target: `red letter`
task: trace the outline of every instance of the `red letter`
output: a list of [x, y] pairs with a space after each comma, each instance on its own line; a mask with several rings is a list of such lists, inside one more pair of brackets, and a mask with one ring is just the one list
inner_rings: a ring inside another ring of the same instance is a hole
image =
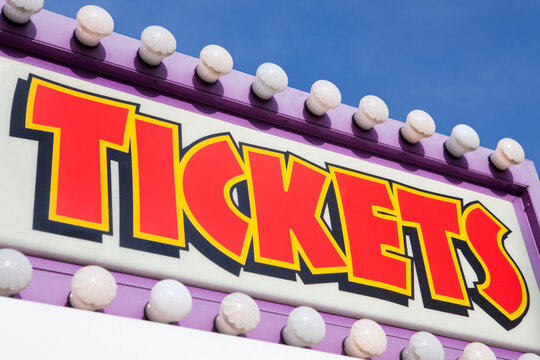
[[98, 97], [69, 89], [34, 78], [32, 82], [28, 100], [26, 126], [32, 129], [54, 133], [49, 219], [61, 222], [103, 231], [109, 231], [109, 215], [108, 182], [106, 149], [111, 148], [126, 152], [128, 151], [129, 136], [127, 134], [128, 120], [134, 112], [135, 106]]
[[461, 228], [460, 219], [461, 212], [460, 205], [458, 200], [428, 193], [399, 185], [394, 185], [394, 192], [398, 200], [401, 218], [406, 226], [411, 226], [416, 228], [422, 251], [422, 255], [432, 299], [465, 306], [470, 306], [463, 278], [452, 241], [452, 237], [462, 239], [464, 233]]
[[179, 203], [180, 195], [180, 189], [179, 140], [178, 125], [168, 123], [137, 114], [135, 124], [135, 135], [132, 142], [133, 191], [134, 210], [134, 236], [143, 239], [179, 246], [184, 246], [181, 208]]
[[284, 155], [266, 150], [245, 147], [244, 153], [249, 172], [249, 185], [252, 216], [257, 226], [254, 236], [255, 260], [259, 262], [299, 270], [298, 252], [302, 255], [311, 272], [315, 274], [321, 273], [346, 271], [346, 261], [345, 257], [321, 219], [322, 206], [330, 181], [329, 174], [293, 156], [289, 156], [289, 163], [286, 168]]
[[182, 159], [181, 166], [183, 173], [182, 183], [183, 187], [183, 197], [186, 213], [193, 224], [202, 235], [218, 249], [231, 258], [245, 265], [250, 237], [250, 220], [237, 209], [230, 197], [230, 189], [237, 183], [245, 179], [243, 163], [230, 137], [226, 136], [219, 136], [202, 141], [191, 148]]
[[481, 284], [477, 284], [478, 293], [483, 297], [510, 320], [514, 320], [521, 316], [527, 307], [527, 292], [523, 278], [503, 246], [503, 241], [509, 230], [501, 223], [478, 202], [467, 207], [464, 214], [469, 246], [482, 266], [485, 273], [485, 281]]
[[329, 167], [334, 178], [337, 201], [339, 206], [344, 238], [350, 260], [349, 280], [370, 286], [374, 286], [410, 296], [411, 292], [411, 266], [410, 259], [406, 258], [404, 243], [398, 217], [395, 212], [391, 197], [390, 188], [388, 181], [334, 167]]

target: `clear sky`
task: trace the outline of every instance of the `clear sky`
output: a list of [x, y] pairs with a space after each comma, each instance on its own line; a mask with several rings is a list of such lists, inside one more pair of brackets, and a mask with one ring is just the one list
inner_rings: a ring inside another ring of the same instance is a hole
[[404, 121], [408, 112], [414, 109], [426, 110], [434, 119], [439, 133], [449, 135], [453, 126], [462, 123], [470, 125], [478, 132], [482, 146], [494, 149], [499, 139], [509, 137], [516, 139], [524, 148], [526, 156], [540, 168], [540, 108], [540, 59], [540, 0], [502, 0], [338, 0], [296, 0], [207, 0], [190, 1], [168, 0], [151, 1], [129, 0], [44, 0], [46, 9], [74, 18], [78, 9], [87, 4], [99, 5], [111, 13], [115, 21], [115, 32], [139, 39], [142, 30], [148, 25], [160, 25], [169, 29], [177, 39], [177, 51], [197, 57], [202, 47], [213, 43], [225, 47], [233, 56], [235, 69], [252, 75], [262, 62], [274, 62], [282, 66], [289, 76], [289, 86], [308, 92], [313, 82], [320, 79], [332, 81], [340, 89], [344, 103], [355, 106], [364, 95], [371, 94], [381, 97], [388, 104], [391, 118]]

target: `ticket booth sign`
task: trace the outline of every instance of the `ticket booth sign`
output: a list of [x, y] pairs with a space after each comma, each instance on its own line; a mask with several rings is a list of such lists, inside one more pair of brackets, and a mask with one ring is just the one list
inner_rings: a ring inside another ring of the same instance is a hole
[[539, 350], [540, 310], [538, 286], [529, 259], [511, 195], [493, 193], [477, 185], [464, 186], [417, 175], [413, 172], [352, 156], [249, 126], [228, 122], [183, 106], [163, 103], [7, 59], [1, 59], [0, 156], [0, 245], [19, 248], [34, 254], [81, 263], [98, 263], [117, 270], [163, 278], [173, 277], [190, 284], [228, 291], [240, 290], [261, 298], [295, 304], [308, 304], [324, 311], [359, 317], [370, 317], [385, 323], [432, 330], [440, 334], [476, 339], [499, 345]]

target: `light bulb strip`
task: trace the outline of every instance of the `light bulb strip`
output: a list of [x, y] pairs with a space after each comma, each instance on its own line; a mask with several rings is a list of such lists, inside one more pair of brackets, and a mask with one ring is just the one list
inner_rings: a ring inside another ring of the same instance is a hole
[[[343, 104], [326, 114], [327, 118], [321, 123], [305, 112], [304, 103], [308, 97], [306, 93], [288, 87], [283, 93], [273, 95], [279, 106], [279, 112], [272, 111], [276, 106], [274, 102], [252, 106], [252, 100], [247, 95], [254, 81], [254, 77], [234, 71], [221, 80], [221, 87], [209, 87], [201, 92], [193, 84], [193, 76], [199, 60], [176, 52], [164, 65], [170, 67], [175, 67], [174, 71], [165, 71], [161, 68], [143, 67], [133, 62], [133, 57], [139, 50], [140, 42], [114, 33], [101, 41], [105, 57], [95, 56], [95, 49], [78, 49], [74, 52], [71, 42], [76, 21], [48, 12], [42, 12], [31, 20], [38, 30], [32, 42], [26, 37], [24, 27], [15, 27], [5, 22], [1, 28], [8, 30], [4, 35], [3, 43], [40, 54], [45, 50], [50, 58], [71, 63], [91, 71], [98, 71], [103, 75], [127, 80], [131, 83], [144, 85], [154, 81], [152, 86], [155, 90], [216, 106], [225, 110], [231, 110], [238, 114], [253, 117], [310, 135], [321, 136], [332, 141], [390, 158], [401, 159], [404, 146], [400, 141], [400, 132], [403, 122], [390, 119], [383, 124], [368, 132], [352, 127], [350, 122], [357, 109]], [[513, 175], [501, 179], [493, 176], [493, 166], [489, 159], [492, 151], [484, 148], [480, 148], [474, 152], [466, 154], [468, 168], [464, 172], [460, 166], [459, 176], [464, 179], [482, 183], [492, 187], [518, 194], [525, 188], [521, 183], [514, 182], [513, 179], [528, 179], [530, 165], [512, 166], [506, 171]], [[451, 173], [459, 161], [447, 156], [443, 150], [448, 137], [436, 133], [428, 141], [420, 146], [407, 148], [409, 161], [418, 166], [433, 168], [447, 167]], [[166, 84], [159, 81], [155, 82], [155, 76], [166, 80]], [[247, 88], [247, 93], [236, 89]], [[177, 70], [178, 63], [183, 67]], [[121, 54], [116, 50], [121, 47]], [[224, 91], [229, 95], [224, 98]], [[280, 104], [281, 99], [287, 100]], [[50, 24], [56, 24], [52, 29]]]
[[[44, 294], [42, 285], [32, 282], [29, 287], [20, 294], [21, 300], [26, 300], [50, 303], [59, 306], [66, 306], [66, 287], [69, 288], [70, 277], [81, 267], [76, 265], [40, 258], [28, 256], [34, 267], [35, 279], [46, 279], [48, 292]], [[125, 316], [143, 321], [145, 304], [147, 304], [151, 291], [157, 280], [127, 274], [112, 272], [118, 287], [118, 296], [110, 305], [103, 310], [106, 314]], [[189, 315], [179, 322], [168, 326], [180, 326], [207, 331], [214, 331], [214, 318], [219, 312], [220, 304], [226, 294], [202, 288], [186, 286], [193, 298], [193, 306]], [[280, 343], [280, 330], [286, 325], [287, 318], [294, 307], [261, 300], [254, 300], [261, 312], [261, 321], [255, 329], [244, 336], [248, 338]], [[320, 313], [326, 325], [326, 334], [322, 342], [312, 346], [313, 349], [337, 354], [341, 354], [343, 350], [342, 346], [344, 341], [350, 334], [351, 328], [356, 320], [342, 316]], [[383, 354], [384, 358], [398, 359], [403, 348], [403, 339], [412, 337], [410, 330], [382, 325], [387, 337], [387, 346]], [[449, 359], [456, 359], [461, 356], [466, 344], [461, 341], [436, 335], [437, 339], [443, 344], [445, 357]], [[522, 353], [489, 347], [496, 355], [507, 358], [518, 358]]]

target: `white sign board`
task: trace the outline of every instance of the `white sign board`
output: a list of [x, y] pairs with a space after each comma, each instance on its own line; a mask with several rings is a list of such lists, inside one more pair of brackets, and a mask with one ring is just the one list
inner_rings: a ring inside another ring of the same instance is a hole
[[511, 201], [388, 167], [174, 107], [11, 60], [0, 59], [0, 246], [18, 248], [32, 254], [81, 263], [96, 263], [120, 271], [163, 278], [177, 278], [189, 284], [226, 291], [244, 291], [256, 297], [293, 304], [307, 304], [324, 311], [357, 317], [368, 317], [387, 323], [513, 348], [540, 352], [540, 294]]

